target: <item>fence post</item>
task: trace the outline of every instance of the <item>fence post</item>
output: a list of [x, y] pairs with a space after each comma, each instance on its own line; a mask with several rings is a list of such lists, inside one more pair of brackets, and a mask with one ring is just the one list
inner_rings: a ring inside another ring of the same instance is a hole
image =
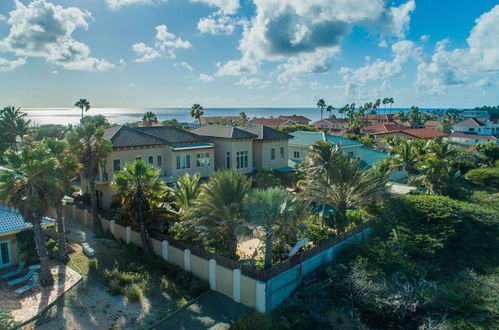
[[184, 252], [184, 270], [186, 271], [190, 271], [190, 257], [191, 251], [189, 249], [185, 249]]
[[210, 259], [209, 262], [209, 275], [210, 289], [214, 291], [216, 290], [216, 264], [217, 264], [215, 259]]
[[256, 310], [260, 313], [265, 314], [266, 312], [266, 283], [257, 280], [256, 285]]
[[240, 288], [241, 274], [241, 270], [239, 269], [234, 269], [233, 272], [233, 300], [238, 303], [240, 303]]
[[76, 206], [74, 203], [72, 206], [72, 211], [71, 209], [72, 213], [72, 217], [73, 221], [76, 221]]
[[131, 228], [132, 227], [128, 226], [126, 228], [126, 244], [130, 244], [131, 240]]
[[167, 240], [163, 240], [162, 243], [162, 256], [164, 261], [168, 262], [169, 258], [168, 251], [169, 242]]
[[84, 209], [84, 217], [83, 222], [85, 226], [88, 226], [88, 210], [86, 209]]
[[110, 223], [110, 231], [113, 236], [115, 236], [115, 220], [111, 220]]

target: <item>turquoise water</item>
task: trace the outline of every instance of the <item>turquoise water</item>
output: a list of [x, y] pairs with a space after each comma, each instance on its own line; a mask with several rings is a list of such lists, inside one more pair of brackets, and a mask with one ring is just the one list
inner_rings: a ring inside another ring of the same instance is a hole
[[[151, 111], [155, 113], [160, 121], [168, 119], [176, 119], [180, 122], [193, 122], [193, 118], [190, 118], [189, 109], [185, 108], [92, 108], [85, 114], [90, 115], [102, 114], [106, 116], [111, 123], [118, 124], [140, 121], [145, 111]], [[272, 116], [277, 117], [281, 115], [301, 115], [305, 116], [313, 121], [320, 120], [320, 111], [316, 108], [206, 108], [204, 116], [236, 116], [241, 112], [245, 112], [248, 117], [268, 117]], [[34, 123], [39, 125], [46, 124], [78, 124], [81, 117], [81, 110], [76, 108], [24, 108], [23, 110]], [[393, 108], [392, 113], [401, 110], [405, 111], [408, 109]], [[324, 115], [326, 118], [327, 114], [325, 111]], [[385, 109], [380, 109], [382, 113]], [[335, 110], [335, 115], [339, 116]]]

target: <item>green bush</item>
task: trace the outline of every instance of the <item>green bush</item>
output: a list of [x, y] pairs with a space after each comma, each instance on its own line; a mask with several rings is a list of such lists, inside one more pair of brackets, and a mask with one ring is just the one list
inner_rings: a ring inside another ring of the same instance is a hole
[[14, 320], [10, 312], [4, 310], [0, 310], [0, 330], [13, 330], [18, 328], [17, 324]]
[[466, 174], [466, 178], [472, 182], [476, 185], [488, 189], [495, 190], [499, 190], [499, 167], [494, 167], [492, 168], [480, 168], [471, 170]]
[[149, 279], [148, 273], [142, 267], [138, 267], [134, 264], [128, 265], [129, 270], [127, 271], [120, 270], [116, 265], [111, 269], [104, 270], [104, 276], [107, 282], [108, 288], [108, 292], [113, 295], [125, 295], [132, 301], [136, 301], [141, 300], [148, 283]]
[[275, 187], [279, 187], [281, 184], [281, 180], [277, 177], [275, 176], [273, 171], [272, 170], [264, 169], [260, 169], [257, 174], [255, 178], [255, 182], [257, 187], [263, 189], [265, 189]]
[[144, 288], [140, 285], [137, 282], [125, 287], [124, 293], [129, 301], [134, 302], [138, 302], [142, 300], [144, 296], [143, 292]]

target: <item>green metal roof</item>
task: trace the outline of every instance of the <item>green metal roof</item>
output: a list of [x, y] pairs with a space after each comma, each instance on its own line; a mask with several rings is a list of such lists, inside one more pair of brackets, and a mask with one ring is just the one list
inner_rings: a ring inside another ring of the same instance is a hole
[[293, 146], [300, 146], [307, 147], [319, 141], [327, 141], [335, 145], [340, 145], [344, 147], [362, 146], [363, 144], [357, 141], [325, 133], [320, 132], [297, 131], [289, 133], [294, 137], [289, 141], [289, 145]]
[[375, 164], [387, 158], [390, 158], [388, 154], [383, 152], [371, 149], [365, 147], [361, 147], [355, 151], [357, 152], [356, 156], [360, 158], [361, 162], [360, 164], [362, 168], [370, 168]]

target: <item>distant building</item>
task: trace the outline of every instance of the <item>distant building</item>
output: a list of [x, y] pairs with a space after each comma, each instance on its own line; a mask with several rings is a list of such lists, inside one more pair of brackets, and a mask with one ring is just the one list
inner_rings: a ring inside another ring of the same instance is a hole
[[425, 122], [424, 127], [425, 128], [432, 129], [440, 131], [444, 131], [444, 127], [442, 125], [440, 121], [436, 120], [429, 120]]
[[283, 170], [288, 168], [289, 148], [289, 140], [294, 137], [291, 135], [263, 125], [258, 125], [245, 128], [246, 131], [258, 136], [253, 141], [253, 165], [255, 170], [264, 168], [265, 169]]
[[318, 121], [314, 123], [315, 128], [322, 131], [326, 131], [328, 132], [332, 130], [335, 131], [345, 130], [348, 129], [349, 123], [347, 119], [337, 118], [326, 118], [328, 119], [323, 119]]
[[279, 127], [296, 125], [297, 123], [289, 119], [278, 117], [280, 118], [255, 118], [250, 121], [250, 124], [255, 125], [263, 125], [271, 127]]
[[291, 116], [282, 116], [278, 117], [281, 118], [289, 120], [297, 124], [304, 125], [309, 125], [311, 120], [309, 118], [302, 116], [293, 115]]
[[228, 125], [232, 123], [237, 121], [239, 117], [237, 116], [215, 116], [209, 117], [201, 116], [200, 119], [201, 126], [206, 125]]
[[394, 120], [395, 115], [393, 114], [367, 114], [369, 115], [364, 115], [362, 118], [362, 122], [370, 124], [385, 123], [393, 122]]
[[499, 124], [487, 118], [469, 118], [453, 125], [452, 132], [449, 138], [450, 141], [461, 144], [470, 145], [492, 141], [498, 144], [498, 139], [495, 135], [499, 134]]
[[460, 132], [455, 131], [451, 133], [448, 139], [453, 142], [456, 143], [466, 145], [472, 145], [481, 143], [485, 143], [491, 141], [497, 144], [499, 144], [499, 139], [496, 137], [492, 135], [482, 135], [470, 133]]
[[466, 110], [462, 112], [462, 116], [467, 119], [470, 118], [490, 118], [488, 111], [478, 110]]
[[395, 133], [407, 128], [406, 126], [395, 123], [380, 123], [376, 124], [370, 125], [364, 127], [362, 130], [365, 134], [372, 135], [382, 135], [388, 133]]

